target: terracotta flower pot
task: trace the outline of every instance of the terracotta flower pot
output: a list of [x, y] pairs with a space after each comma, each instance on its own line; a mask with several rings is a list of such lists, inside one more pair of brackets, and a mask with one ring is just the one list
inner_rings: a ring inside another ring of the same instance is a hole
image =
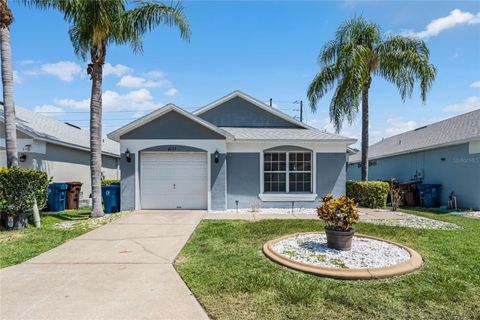
[[325, 231], [327, 239], [327, 247], [333, 249], [345, 251], [347, 251], [351, 249], [352, 241], [355, 231], [354, 229], [353, 229], [349, 231], [343, 231], [331, 230], [325, 227]]

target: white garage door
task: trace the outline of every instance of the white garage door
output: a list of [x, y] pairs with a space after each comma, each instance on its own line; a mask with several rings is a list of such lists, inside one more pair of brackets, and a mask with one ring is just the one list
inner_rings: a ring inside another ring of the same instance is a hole
[[140, 170], [141, 188], [141, 205], [143, 209], [207, 209], [207, 153], [172, 153], [150, 152], [143, 152], [141, 155], [141, 166]]

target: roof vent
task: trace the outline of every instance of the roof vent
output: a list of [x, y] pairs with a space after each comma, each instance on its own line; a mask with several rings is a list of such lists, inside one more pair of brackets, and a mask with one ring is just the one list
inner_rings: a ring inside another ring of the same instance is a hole
[[73, 124], [66, 122], [64, 122], [65, 124], [74, 128], [81, 130], [81, 128]]
[[426, 128], [428, 126], [424, 126], [420, 127], [413, 130], [416, 131], [421, 130]]
[[399, 138], [398, 144], [401, 145], [401, 140]]

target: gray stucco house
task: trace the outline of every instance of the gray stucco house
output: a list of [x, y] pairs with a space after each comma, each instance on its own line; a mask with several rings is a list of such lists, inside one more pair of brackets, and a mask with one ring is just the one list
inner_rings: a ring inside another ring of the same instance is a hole
[[169, 104], [107, 135], [121, 144], [121, 210], [142, 209], [197, 209], [220, 210], [250, 207], [254, 202], [266, 207], [290, 207], [294, 201], [295, 207], [311, 207], [317, 204], [319, 197], [329, 193], [339, 196], [345, 193], [347, 147], [356, 140], [317, 130], [291, 117], [240, 91], [235, 91], [191, 113], [171, 104]]
[[[44, 171], [56, 182], [78, 181], [83, 183], [81, 195], [81, 200], [88, 200], [91, 194], [90, 161], [90, 132], [26, 109], [16, 107], [17, 147], [20, 161], [19, 166], [26, 169], [34, 169]], [[119, 168], [119, 144], [104, 136], [102, 150], [102, 174], [107, 179], [119, 179], [120, 175]], [[0, 166], [6, 165], [3, 109], [0, 105]]]
[[[480, 109], [470, 112], [387, 138], [369, 147], [369, 180], [389, 180], [394, 177], [400, 182], [406, 182], [412, 180], [416, 177], [421, 178], [424, 183], [441, 184], [440, 195], [441, 205], [447, 205], [450, 194], [454, 192], [460, 208], [480, 209]], [[360, 180], [360, 171], [361, 153], [356, 153], [349, 158], [348, 173], [348, 180]]]

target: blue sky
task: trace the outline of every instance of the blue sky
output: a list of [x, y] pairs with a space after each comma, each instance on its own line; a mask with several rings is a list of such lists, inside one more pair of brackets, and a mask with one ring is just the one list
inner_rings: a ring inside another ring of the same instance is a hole
[[[379, 24], [385, 34], [415, 34], [425, 39], [431, 51], [431, 60], [438, 69], [438, 75], [425, 106], [421, 104], [418, 91], [406, 103], [402, 102], [395, 87], [379, 78], [373, 80], [370, 99], [370, 134], [373, 141], [435, 121], [480, 108], [480, 2], [445, 1], [431, 2], [370, 2], [358, 1], [312, 2], [210, 2], [184, 1], [185, 12], [191, 24], [192, 38], [190, 42], [181, 41], [178, 31], [172, 28], [162, 27], [144, 37], [144, 54], [134, 55], [129, 47], [109, 47], [104, 82], [104, 131], [107, 133], [150, 110], [172, 102], [188, 110], [196, 109], [234, 90], [239, 89], [263, 101], [272, 98], [276, 107], [291, 115], [298, 115], [298, 107], [292, 101], [303, 100], [305, 107], [305, 120], [319, 128], [333, 130], [328, 118], [329, 95], [320, 101], [318, 111], [314, 114], [310, 112], [306, 97], [306, 89], [319, 68], [315, 60], [322, 45], [333, 37], [336, 29], [344, 20], [360, 15]], [[57, 111], [47, 115], [84, 127], [88, 127], [88, 101], [91, 83], [85, 72], [85, 62], [75, 56], [67, 34], [68, 27], [61, 14], [53, 11], [47, 12], [23, 7], [13, 3], [12, 8], [15, 18], [11, 31], [12, 50], [16, 82], [15, 97], [17, 106], [39, 111]], [[345, 125], [342, 134], [358, 138], [360, 130], [360, 113], [352, 126]]]

